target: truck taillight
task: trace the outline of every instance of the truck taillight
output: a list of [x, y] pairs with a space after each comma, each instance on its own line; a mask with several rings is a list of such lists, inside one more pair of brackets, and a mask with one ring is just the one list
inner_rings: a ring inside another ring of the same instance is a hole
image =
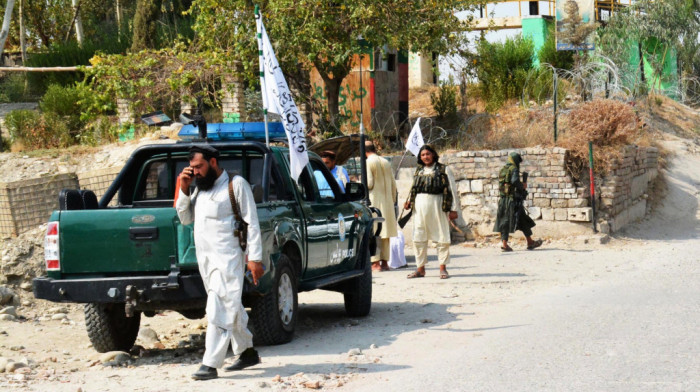
[[45, 244], [44, 248], [46, 267], [47, 271], [60, 270], [59, 241], [59, 222], [48, 222], [47, 232], [45, 238]]

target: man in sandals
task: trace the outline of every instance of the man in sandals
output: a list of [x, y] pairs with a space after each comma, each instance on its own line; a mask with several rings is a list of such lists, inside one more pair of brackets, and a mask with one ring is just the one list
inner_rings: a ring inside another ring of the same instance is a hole
[[[226, 371], [239, 370], [258, 364], [261, 360], [253, 346], [253, 336], [247, 328], [248, 317], [242, 302], [245, 258], [255, 286], [263, 275], [261, 238], [256, 206], [250, 186], [246, 180], [236, 175], [229, 184], [229, 174], [219, 166], [219, 152], [207, 143], [191, 147], [189, 158], [190, 166], [186, 167], [179, 176], [180, 186], [176, 209], [182, 225], [194, 222], [194, 234], [197, 259], [201, 276], [207, 291], [206, 313], [208, 322], [202, 366], [191, 376], [196, 380], [205, 380], [217, 378], [217, 369], [223, 366], [228, 347], [232, 346], [234, 354], [240, 356], [233, 364], [226, 367]], [[241, 248], [240, 243], [233, 230], [236, 219], [230, 197], [229, 186], [233, 192], [242, 220], [248, 223], [247, 238], [247, 253]], [[194, 179], [197, 189], [190, 195], [190, 185]]]
[[493, 231], [501, 233], [502, 244], [501, 249], [504, 252], [510, 252], [513, 250], [508, 244], [509, 234], [518, 230], [522, 231], [526, 238], [527, 242], [527, 249], [532, 250], [542, 245], [542, 240], [532, 240], [532, 228], [536, 225], [526, 212], [524, 206], [524, 201], [527, 196], [527, 183], [520, 180], [520, 165], [522, 158], [517, 152], [510, 152], [507, 163], [499, 172], [499, 202], [498, 206], [497, 219]]

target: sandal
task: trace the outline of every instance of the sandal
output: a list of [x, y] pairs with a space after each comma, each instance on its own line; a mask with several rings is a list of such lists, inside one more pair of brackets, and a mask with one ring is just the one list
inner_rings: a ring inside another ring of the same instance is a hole
[[501, 248], [500, 248], [502, 252], [511, 252], [514, 250], [509, 246], [505, 247], [501, 246]]
[[533, 241], [530, 245], [527, 246], [527, 250], [533, 250], [539, 247], [543, 244], [543, 242], [540, 238], [540, 240]]
[[448, 274], [447, 270], [440, 270], [440, 279], [447, 279], [449, 278], [449, 274]]
[[408, 279], [419, 278], [421, 278], [425, 276], [424, 274], [420, 274], [418, 271], [415, 271], [413, 272], [407, 276]]

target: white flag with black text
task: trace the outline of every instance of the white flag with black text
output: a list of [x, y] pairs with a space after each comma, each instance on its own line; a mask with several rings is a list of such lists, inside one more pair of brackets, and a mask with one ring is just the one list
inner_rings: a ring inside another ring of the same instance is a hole
[[419, 153], [420, 149], [424, 144], [424, 142], [420, 128], [419, 124], [421, 118], [419, 117], [416, 121], [412, 129], [411, 133], [410, 133], [406, 142], [406, 149], [410, 151], [417, 157]]
[[256, 19], [260, 52], [261, 70], [261, 81], [263, 100], [263, 105], [267, 112], [279, 114], [285, 129], [289, 144], [290, 154], [290, 175], [297, 182], [300, 174], [309, 161], [304, 130], [305, 125], [294, 101], [275, 55], [260, 15]]

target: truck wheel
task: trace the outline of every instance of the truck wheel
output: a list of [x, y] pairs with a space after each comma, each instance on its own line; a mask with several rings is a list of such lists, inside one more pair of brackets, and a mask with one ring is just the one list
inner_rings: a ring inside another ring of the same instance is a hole
[[141, 312], [135, 312], [133, 317], [126, 317], [123, 303], [117, 304], [106, 304], [90, 303], [85, 305], [84, 309], [86, 326], [88, 336], [95, 350], [99, 352], [120, 351], [127, 351], [132, 348], [138, 334]]
[[348, 316], [353, 317], [362, 317], [368, 315], [371, 309], [372, 293], [372, 275], [371, 264], [369, 254], [369, 249], [365, 247], [364, 274], [347, 282], [344, 292], [344, 297], [345, 309]]
[[278, 263], [270, 292], [263, 296], [254, 298], [251, 308], [251, 320], [253, 325], [255, 342], [262, 345], [273, 345], [286, 343], [292, 340], [297, 319], [298, 299], [297, 279], [289, 259], [286, 255], [282, 255]]

